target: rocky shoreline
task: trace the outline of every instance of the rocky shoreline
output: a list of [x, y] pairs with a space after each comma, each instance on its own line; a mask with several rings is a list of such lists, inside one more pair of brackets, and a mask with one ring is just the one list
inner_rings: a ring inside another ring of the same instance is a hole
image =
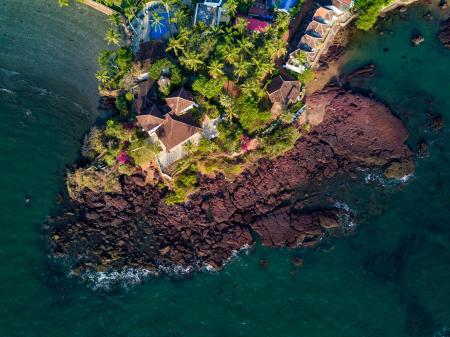
[[329, 234], [340, 230], [340, 220], [344, 211], [334, 206], [320, 191], [319, 185], [341, 174], [347, 174], [359, 168], [381, 168], [392, 178], [399, 178], [411, 173], [414, 169], [411, 150], [405, 145], [408, 134], [403, 125], [386, 106], [366, 96], [337, 88], [329, 88], [308, 97], [309, 114], [323, 114], [323, 121], [300, 139], [290, 152], [273, 160], [261, 160], [252, 168], [245, 171], [232, 182], [221, 176], [200, 176], [200, 189], [183, 205], [167, 206], [163, 200], [166, 191], [145, 185], [144, 177], [138, 174], [129, 177], [123, 176], [121, 181], [122, 193], [101, 193], [85, 191], [71, 202], [63, 214], [51, 220], [51, 249], [54, 257], [64, 259], [75, 273], [90, 271], [123, 271], [129, 268], [146, 270], [155, 273], [176, 267], [186, 270], [219, 269], [238, 251], [253, 244], [258, 235], [263, 245], [271, 247], [305, 247], [314, 246]]

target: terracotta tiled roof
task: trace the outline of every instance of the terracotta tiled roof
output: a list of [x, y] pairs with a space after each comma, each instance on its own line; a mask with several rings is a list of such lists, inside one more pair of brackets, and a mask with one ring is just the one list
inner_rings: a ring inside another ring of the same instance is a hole
[[173, 112], [178, 115], [179, 114], [183, 112], [187, 109], [192, 105], [194, 104], [193, 97], [193, 95], [188, 91], [183, 88], [181, 88], [176, 91], [166, 98], [166, 102]]
[[317, 21], [311, 21], [308, 25], [306, 29], [307, 32], [311, 32], [312, 31], [317, 32], [320, 36], [322, 38], [326, 36], [330, 28], [328, 25], [321, 23]]
[[303, 36], [300, 41], [300, 43], [308, 46], [312, 49], [315, 49], [320, 47], [322, 43], [322, 39], [318, 38], [315, 38], [309, 35], [303, 35]]
[[156, 115], [148, 114], [146, 115], [140, 115], [136, 117], [137, 121], [141, 128], [145, 130], [145, 131], [149, 131], [153, 129], [158, 126], [162, 125], [164, 123], [165, 119]]
[[151, 105], [153, 105], [151, 101], [157, 98], [157, 94], [155, 82], [152, 80], [146, 80], [140, 83], [139, 84], [139, 92], [138, 96], [134, 102], [134, 106], [137, 113], [139, 114], [143, 113], [142, 111]]
[[192, 123], [187, 123], [187, 121], [182, 121], [178, 119], [178, 117], [168, 113], [165, 117], [164, 122], [158, 129], [156, 133], [160, 140], [165, 146], [167, 151], [169, 151], [178, 145], [184, 142], [196, 134], [201, 132], [201, 128], [195, 126], [192, 119]]
[[323, 7], [319, 7], [315, 12], [313, 16], [315, 19], [320, 18], [327, 20], [331, 20], [333, 17], [333, 13], [332, 11], [328, 9]]
[[339, 8], [343, 8], [343, 7], [347, 8], [351, 7], [352, 3], [352, 0], [333, 0], [333, 5]]
[[300, 82], [289, 76], [284, 74], [285, 75], [280, 75], [273, 79], [268, 88], [269, 97], [272, 103], [278, 103], [285, 104], [292, 103], [298, 100], [300, 93]]

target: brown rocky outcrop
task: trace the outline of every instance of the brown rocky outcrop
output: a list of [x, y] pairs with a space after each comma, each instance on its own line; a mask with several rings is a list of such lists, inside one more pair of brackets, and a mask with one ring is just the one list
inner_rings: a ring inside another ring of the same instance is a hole
[[446, 48], [450, 48], [450, 18], [445, 21], [444, 21], [442, 25], [442, 29], [439, 34], [439, 38], [442, 43]]
[[[166, 206], [163, 201], [164, 191], [141, 184], [142, 178], [138, 175], [122, 178], [122, 194], [97, 194], [87, 191], [74, 201], [70, 211], [76, 215], [63, 215], [56, 219], [52, 235], [52, 248], [54, 256], [68, 258], [73, 269], [77, 271], [134, 268], [144, 268], [158, 273], [161, 266], [200, 269], [204, 267], [218, 269], [237, 251], [254, 243], [252, 232], [256, 232], [264, 245], [274, 247], [288, 246], [293, 247], [315, 245], [330, 232], [338, 229], [341, 212], [332, 205], [324, 206], [319, 201], [325, 198], [317, 191], [317, 186], [336, 175], [348, 172], [359, 167], [371, 167], [388, 168], [394, 163], [410, 163], [402, 166], [404, 171], [398, 174], [409, 174], [413, 168], [411, 152], [405, 144], [408, 134], [400, 121], [394, 117], [386, 106], [362, 95], [334, 89], [315, 94], [308, 98], [310, 114], [315, 113], [315, 109], [324, 114], [323, 122], [299, 140], [290, 152], [274, 160], [261, 160], [251, 169], [246, 170], [232, 182], [221, 176], [211, 177], [201, 176], [199, 189], [184, 205]], [[321, 204], [311, 211], [310, 204]]]

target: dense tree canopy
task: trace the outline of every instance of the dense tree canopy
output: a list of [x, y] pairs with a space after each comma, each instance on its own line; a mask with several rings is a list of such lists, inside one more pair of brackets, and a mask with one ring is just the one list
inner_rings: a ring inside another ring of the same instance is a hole
[[383, 7], [393, 1], [391, 0], [356, 0], [355, 5], [358, 9], [360, 13], [356, 22], [357, 28], [368, 31], [367, 30], [371, 29], [376, 22], [378, 18], [380, 12]]

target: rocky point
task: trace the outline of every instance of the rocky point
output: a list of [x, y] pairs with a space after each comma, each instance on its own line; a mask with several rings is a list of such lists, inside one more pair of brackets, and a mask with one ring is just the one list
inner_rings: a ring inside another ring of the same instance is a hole
[[169, 206], [164, 203], [165, 191], [145, 185], [144, 178], [139, 174], [122, 177], [122, 194], [103, 194], [84, 191], [61, 216], [55, 218], [51, 238], [53, 256], [66, 258], [72, 269], [78, 272], [89, 270], [122, 270], [127, 268], [144, 269], [157, 273], [168, 268], [180, 267], [194, 270], [206, 267], [217, 270], [239, 250], [254, 244], [253, 232], [260, 236], [263, 245], [274, 247], [294, 247], [315, 245], [329, 233], [338, 229], [341, 212], [333, 206], [310, 209], [309, 205], [326, 198], [317, 191], [317, 186], [338, 175], [348, 173], [359, 168], [382, 168], [391, 178], [399, 178], [412, 172], [414, 168], [411, 151], [405, 144], [408, 134], [401, 121], [396, 118], [386, 106], [360, 94], [330, 87], [307, 98], [308, 115], [322, 114], [322, 122], [301, 138], [290, 152], [273, 160], [263, 159], [231, 181], [220, 175], [212, 177], [202, 175], [198, 191], [184, 204]]

